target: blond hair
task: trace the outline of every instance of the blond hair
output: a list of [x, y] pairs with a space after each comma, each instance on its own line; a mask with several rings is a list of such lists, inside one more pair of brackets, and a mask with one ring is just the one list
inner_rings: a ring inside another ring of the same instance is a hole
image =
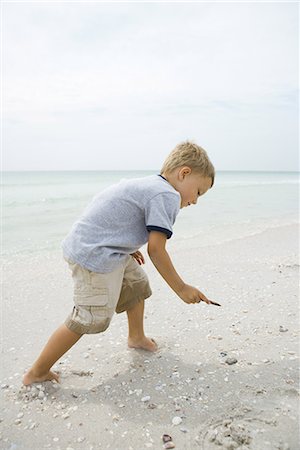
[[212, 180], [211, 188], [214, 185], [215, 171], [214, 167], [209, 158], [206, 151], [203, 148], [192, 142], [187, 140], [177, 145], [171, 152], [166, 159], [161, 169], [161, 174], [171, 172], [175, 169], [179, 167], [186, 166], [190, 167], [192, 170], [200, 174], [205, 177], [210, 177]]

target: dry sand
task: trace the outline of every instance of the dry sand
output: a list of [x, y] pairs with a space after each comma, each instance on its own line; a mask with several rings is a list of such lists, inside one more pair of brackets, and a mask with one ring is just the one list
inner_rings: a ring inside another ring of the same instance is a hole
[[175, 237], [170, 240], [168, 248], [176, 268], [186, 282], [199, 287], [208, 297], [221, 303], [221, 308], [204, 304], [186, 305], [172, 292], [146, 257], [145, 269], [148, 273], [154, 295], [146, 301], [145, 331], [148, 336], [156, 339], [160, 350], [155, 354], [127, 348], [127, 314], [115, 315], [109, 329], [103, 334], [85, 336], [53, 367], [61, 373], [61, 384], [49, 382], [26, 388], [21, 385], [22, 373], [31, 365], [50, 335], [63, 321], [72, 307], [72, 281], [70, 272], [60, 252], [37, 257], [24, 257], [6, 262], [4, 266], [4, 297], [2, 305], [1, 402], [1, 449], [97, 449], [134, 450], [163, 448], [162, 434], [170, 434], [177, 449], [201, 449], [205, 450], [238, 449], [270, 450], [281, 449], [299, 450], [300, 446], [298, 422], [299, 390], [298, 377], [299, 347], [298, 284], [299, 272], [298, 249], [298, 227], [293, 225], [270, 229], [263, 233], [209, 247], [194, 239], [177, 242]]

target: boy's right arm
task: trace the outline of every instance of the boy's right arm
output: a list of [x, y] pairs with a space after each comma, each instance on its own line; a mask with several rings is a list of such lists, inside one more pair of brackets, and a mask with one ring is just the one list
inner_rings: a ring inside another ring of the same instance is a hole
[[208, 303], [212, 303], [205, 296], [203, 293], [196, 288], [189, 285], [185, 284], [176, 271], [173, 265], [169, 255], [165, 248], [167, 237], [163, 232], [152, 231], [149, 233], [148, 246], [148, 254], [155, 267], [171, 288], [181, 299], [187, 303], [198, 303], [201, 301]]

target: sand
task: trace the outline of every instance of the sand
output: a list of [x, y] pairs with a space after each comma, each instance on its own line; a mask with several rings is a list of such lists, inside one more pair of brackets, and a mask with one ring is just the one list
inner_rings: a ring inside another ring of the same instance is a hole
[[145, 331], [159, 344], [159, 352], [153, 353], [127, 348], [127, 314], [115, 315], [109, 328], [102, 334], [84, 336], [53, 368], [61, 373], [61, 384], [47, 382], [28, 388], [22, 387], [22, 376], [37, 356], [50, 335], [63, 321], [72, 307], [72, 281], [70, 273], [60, 251], [41, 256], [24, 257], [5, 262], [3, 270], [4, 283], [2, 309], [0, 449], [99, 449], [134, 450], [163, 448], [162, 434], [170, 434], [176, 449], [252, 449], [256, 450], [299, 449], [299, 383], [298, 379], [299, 347], [298, 283], [299, 275], [298, 244], [298, 229], [296, 225], [273, 228], [256, 235], [219, 244], [207, 246], [195, 238], [178, 242], [174, 236], [168, 243], [168, 249], [177, 270], [187, 283], [198, 287], [208, 297], [222, 304], [222, 308], [204, 304], [187, 305], [177, 297], [156, 271], [143, 249], [146, 260], [145, 268], [150, 278], [153, 294], [146, 302]]

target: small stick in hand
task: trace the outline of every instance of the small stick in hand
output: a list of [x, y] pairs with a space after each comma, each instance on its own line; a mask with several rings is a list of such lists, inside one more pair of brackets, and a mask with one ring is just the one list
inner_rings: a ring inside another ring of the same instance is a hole
[[218, 303], [211, 300], [209, 300], [209, 303], [214, 305], [216, 306], [220, 306], [222, 305]]

